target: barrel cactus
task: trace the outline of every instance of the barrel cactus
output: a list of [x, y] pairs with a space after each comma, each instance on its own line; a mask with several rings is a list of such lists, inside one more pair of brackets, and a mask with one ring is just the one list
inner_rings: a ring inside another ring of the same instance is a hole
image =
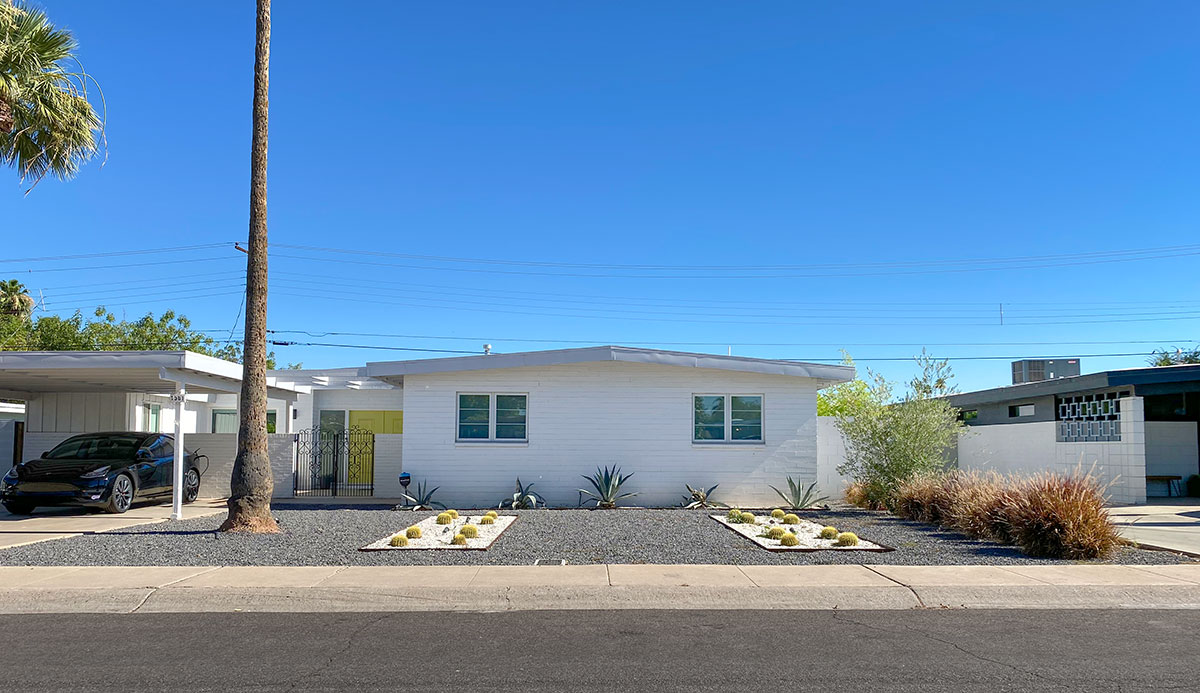
[[837, 535], [836, 542], [837, 546], [856, 546], [859, 542], [857, 535], [851, 532], [843, 532]]
[[493, 520], [499, 517], [497, 512], [493, 510], [494, 511], [488, 511], [485, 515], [492, 518]]
[[472, 524], [464, 524], [459, 530], [461, 534], [468, 538], [477, 538], [479, 533], [478, 527]]
[[457, 510], [451, 509], [449, 509], [445, 511], [445, 512], [450, 515], [452, 519], [457, 519], [459, 518], [459, 514]]
[[770, 514], [772, 518], [777, 519], [781, 519], [785, 517], [785, 511], [777, 508], [772, 510]]
[[840, 532], [833, 526], [825, 526], [820, 531], [819, 535], [821, 539], [830, 540], [836, 539]]
[[393, 547], [403, 547], [408, 545], [408, 540], [403, 534], [397, 534], [392, 536], [390, 540], [389, 545]]
[[451, 545], [467, 545], [467, 536], [462, 533], [457, 533], [451, 541]]
[[786, 532], [781, 526], [775, 526], [770, 528], [767, 532], [767, 537], [771, 539], [781, 539]]
[[494, 525], [496, 518], [490, 515], [485, 515], [479, 519], [479, 525]]
[[799, 543], [798, 539], [795, 534], [788, 532], [782, 535], [780, 539], [781, 546], [792, 547], [797, 546]]
[[405, 533], [407, 538], [412, 539], [421, 538], [422, 532], [420, 528], [416, 526], [411, 526], [407, 528]]
[[440, 525], [447, 525], [451, 524], [454, 518], [449, 512], [438, 513], [436, 520], [436, 523]]
[[729, 510], [726, 518], [728, 522], [733, 523], [740, 523], [742, 512], [738, 509], [734, 508]]
[[747, 524], [756, 524], [756, 518], [754, 514], [750, 512], [743, 512], [740, 516], [740, 522]]
[[797, 515], [792, 513], [788, 513], [781, 519], [784, 524], [792, 525], [799, 524], [800, 519]]

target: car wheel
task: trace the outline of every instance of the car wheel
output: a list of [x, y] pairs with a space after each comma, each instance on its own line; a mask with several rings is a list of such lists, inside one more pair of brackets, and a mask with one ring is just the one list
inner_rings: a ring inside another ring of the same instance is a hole
[[27, 515], [32, 514], [36, 506], [27, 503], [15, 502], [8, 502], [3, 504], [6, 510], [12, 514], [17, 515]]
[[126, 512], [131, 506], [134, 496], [134, 487], [131, 479], [128, 475], [122, 474], [115, 478], [113, 482], [109, 500], [105, 510], [110, 513], [118, 514]]
[[184, 478], [184, 484], [183, 503], [192, 503], [197, 499], [200, 488], [200, 474], [195, 468], [187, 469]]

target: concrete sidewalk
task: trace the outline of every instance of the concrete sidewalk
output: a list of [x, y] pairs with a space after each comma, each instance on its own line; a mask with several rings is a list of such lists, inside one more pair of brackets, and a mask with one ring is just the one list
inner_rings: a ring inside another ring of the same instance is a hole
[[1193, 498], [1173, 498], [1169, 499], [1157, 499], [1154, 504], [1135, 506], [1123, 506], [1110, 509], [1110, 516], [1122, 536], [1147, 548], [1163, 549], [1200, 557], [1200, 500]]
[[[111, 531], [166, 521], [170, 518], [171, 504], [140, 504], [121, 514], [106, 514], [75, 507], [56, 507], [38, 508], [33, 515], [14, 515], [0, 508], [0, 549], [93, 533]], [[185, 519], [217, 514], [226, 511], [225, 499], [200, 498], [193, 503], [185, 505], [183, 509]]]
[[281, 612], [498, 611], [564, 609], [881, 609], [944, 608], [1200, 608], [1200, 564], [1160, 566], [1078, 565], [1018, 566], [859, 566], [605, 565], [532, 566], [176, 567], [0, 567], [0, 613]]

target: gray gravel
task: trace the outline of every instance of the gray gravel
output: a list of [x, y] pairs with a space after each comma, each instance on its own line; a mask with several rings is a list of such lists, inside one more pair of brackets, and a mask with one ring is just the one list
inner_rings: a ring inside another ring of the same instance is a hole
[[[1014, 564], [1043, 564], [1057, 562], [1026, 557], [1013, 547], [968, 539], [955, 533], [877, 513], [847, 507], [803, 513], [807, 518], [897, 549], [889, 553], [852, 552], [776, 553], [767, 551], [709, 518], [706, 511], [631, 509], [518, 511], [519, 519], [486, 551], [419, 551], [361, 552], [357, 549], [433, 514], [376, 509], [275, 505], [275, 514], [284, 533], [265, 536], [216, 533], [223, 515], [139, 527], [0, 550], [1, 565], [387, 565], [532, 564], [535, 559], [566, 559], [570, 564], [605, 563], [847, 564], [854, 563], [929, 565]], [[1168, 564], [1191, 560], [1178, 554], [1125, 548], [1110, 562], [1132, 564]], [[637, 529], [647, 524], [657, 528], [651, 538]]]

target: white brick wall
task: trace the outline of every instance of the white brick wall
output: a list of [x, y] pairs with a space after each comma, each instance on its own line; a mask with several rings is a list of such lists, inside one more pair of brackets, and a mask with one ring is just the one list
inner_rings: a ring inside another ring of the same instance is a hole
[[835, 417], [823, 416], [817, 418], [818, 488], [822, 494], [834, 500], [840, 500], [850, 480], [837, 472], [837, 467], [846, 462], [846, 451], [844, 438], [835, 426]]
[[[593, 472], [597, 466], [616, 464], [635, 474], [625, 489], [642, 493], [627, 504], [677, 505], [685, 491], [684, 484], [722, 485], [715, 496], [725, 502], [749, 506], [773, 505], [776, 497], [767, 484], [782, 485], [789, 474], [812, 482], [817, 476], [816, 383], [802, 378], [642, 364], [600, 363], [409, 376], [405, 378], [405, 432], [403, 436], [403, 466], [415, 479], [441, 488], [438, 499], [456, 505], [491, 506], [510, 491], [516, 477], [533, 483], [552, 505], [574, 506], [578, 501], [576, 489], [587, 484], [579, 475]], [[528, 444], [455, 443], [457, 392], [528, 392]], [[692, 393], [764, 394], [764, 445], [693, 445], [692, 440]]]
[[960, 469], [996, 472], [1002, 474], [1019, 474], [1026, 475], [1051, 469], [1057, 458], [1056, 445], [1056, 421], [972, 426], [960, 433], [958, 444], [958, 463]]
[[285, 498], [293, 496], [293, 476], [295, 465], [296, 448], [295, 443], [296, 434], [268, 434], [268, 449], [274, 485], [273, 496]]

